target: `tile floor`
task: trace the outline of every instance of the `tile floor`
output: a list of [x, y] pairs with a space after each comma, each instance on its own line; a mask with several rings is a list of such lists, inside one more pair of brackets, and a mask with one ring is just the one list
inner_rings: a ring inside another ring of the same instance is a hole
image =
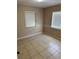
[[38, 35], [37, 35], [33, 37], [26, 39], [22, 39], [17, 41], [17, 51], [21, 52], [19, 53], [21, 54], [16, 55], [18, 56], [18, 59], [61, 59], [61, 44], [59, 40], [58, 42], [58, 40], [46, 35], [42, 34]]

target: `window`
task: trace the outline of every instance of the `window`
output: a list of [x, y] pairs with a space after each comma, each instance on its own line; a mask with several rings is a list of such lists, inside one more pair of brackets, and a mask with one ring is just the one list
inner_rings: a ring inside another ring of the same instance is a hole
[[35, 27], [35, 12], [33, 11], [25, 11], [25, 27]]
[[54, 28], [61, 29], [61, 12], [59, 11], [57, 12], [53, 12], [52, 15], [52, 20], [51, 27]]

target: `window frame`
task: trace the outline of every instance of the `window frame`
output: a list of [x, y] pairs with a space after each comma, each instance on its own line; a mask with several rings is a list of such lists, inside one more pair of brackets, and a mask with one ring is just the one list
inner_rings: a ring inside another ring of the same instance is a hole
[[51, 24], [51, 28], [59, 29], [60, 31], [61, 27], [60, 25], [60, 27], [53, 25], [53, 21], [56, 19], [53, 20], [53, 15], [56, 13], [60, 13], [61, 15], [61, 11], [55, 11], [53, 12], [52, 13], [52, 17]]
[[[24, 19], [25, 23], [24, 21], [25, 24], [25, 27], [36, 27], [36, 15], [35, 11], [24, 11], [24, 17], [25, 15]], [[34, 26], [27, 26], [27, 24], [26, 20], [27, 22], [26, 17], [26, 12], [33, 12], [34, 14], [34, 20], [35, 18], [34, 22]]]

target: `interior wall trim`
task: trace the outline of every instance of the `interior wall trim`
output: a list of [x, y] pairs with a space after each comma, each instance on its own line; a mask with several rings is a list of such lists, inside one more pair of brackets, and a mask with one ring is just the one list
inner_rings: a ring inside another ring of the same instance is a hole
[[29, 38], [36, 35], [41, 34], [43, 33], [41, 32], [37, 32], [39, 33], [36, 33], [29, 35], [17, 38], [17, 40], [19, 40], [25, 38]]

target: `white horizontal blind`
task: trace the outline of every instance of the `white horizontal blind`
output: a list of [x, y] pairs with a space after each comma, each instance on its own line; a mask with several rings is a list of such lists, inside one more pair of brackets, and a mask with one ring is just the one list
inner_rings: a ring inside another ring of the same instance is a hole
[[25, 27], [35, 27], [35, 12], [33, 11], [25, 11]]
[[53, 12], [52, 15], [52, 20], [51, 27], [54, 28], [61, 29], [61, 12], [59, 11], [57, 12]]

